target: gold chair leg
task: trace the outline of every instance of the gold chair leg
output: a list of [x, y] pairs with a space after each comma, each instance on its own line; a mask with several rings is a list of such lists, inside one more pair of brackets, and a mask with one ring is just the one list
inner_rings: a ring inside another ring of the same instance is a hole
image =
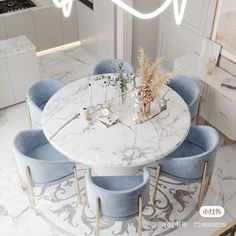
[[211, 173], [208, 180], [208, 186], [211, 184], [212, 178], [213, 173]]
[[199, 210], [201, 206], [202, 202], [202, 198], [204, 191], [205, 182], [207, 171], [208, 166], [208, 162], [205, 162], [204, 165], [203, 173], [200, 187], [198, 198], [197, 209]]
[[141, 236], [142, 234], [142, 199], [143, 198], [139, 197], [138, 202], [138, 211], [139, 209], [138, 218], [138, 236]]
[[156, 195], [158, 184], [159, 179], [160, 175], [160, 166], [158, 166], [157, 169], [155, 183], [154, 189], [152, 197], [152, 204], [154, 205], [156, 197]]
[[200, 120], [200, 113], [202, 100], [202, 96], [200, 96], [198, 107], [196, 116], [196, 120], [195, 124], [198, 125]]
[[33, 189], [32, 180], [29, 167], [26, 167], [26, 173], [28, 185], [28, 192], [30, 201], [35, 214], [38, 215], [38, 213], [36, 209], [36, 205]]
[[77, 170], [75, 166], [73, 169], [75, 181], [77, 190], [77, 195], [79, 203], [81, 204], [81, 200], [80, 187], [78, 179]]
[[26, 102], [26, 107], [28, 116], [30, 129], [32, 129], [32, 121], [31, 117], [30, 112], [28, 101], [27, 98], [25, 102]]
[[100, 234], [99, 225], [100, 213], [99, 215], [100, 207], [100, 199], [98, 196], [96, 199], [96, 236], [99, 236]]

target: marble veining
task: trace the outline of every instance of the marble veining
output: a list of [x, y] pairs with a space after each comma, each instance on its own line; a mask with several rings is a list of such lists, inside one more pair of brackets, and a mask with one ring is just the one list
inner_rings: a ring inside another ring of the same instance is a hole
[[[96, 79], [96, 75], [82, 79], [78, 80], [69, 84], [52, 97], [44, 109], [42, 122], [44, 131], [51, 144], [71, 159], [88, 165], [106, 167], [114, 167], [141, 166], [155, 161], [171, 152], [180, 145], [188, 133], [190, 126], [190, 114], [186, 104], [178, 94], [166, 86], [160, 91], [160, 95], [152, 105], [152, 109], [159, 113], [159, 114], [141, 124], [136, 125], [133, 119], [135, 112], [135, 102], [130, 91], [125, 109], [120, 111], [116, 104], [118, 99], [116, 91], [113, 87], [107, 87], [107, 99], [111, 106], [111, 111], [119, 116], [120, 122], [108, 128], [104, 127], [96, 118], [100, 114], [101, 106], [100, 104], [104, 104], [105, 96], [105, 91], [104, 82]], [[79, 115], [83, 107], [89, 107], [94, 110], [90, 122], [84, 122]], [[91, 84], [92, 96], [92, 105], [90, 102], [88, 88], [89, 83]], [[164, 105], [166, 109], [159, 111]]]

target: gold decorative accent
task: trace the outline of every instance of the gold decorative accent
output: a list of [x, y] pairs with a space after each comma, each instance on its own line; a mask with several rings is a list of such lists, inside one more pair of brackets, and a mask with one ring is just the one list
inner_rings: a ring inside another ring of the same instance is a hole
[[77, 195], [79, 203], [81, 204], [81, 198], [80, 191], [80, 187], [78, 179], [77, 170], [75, 166], [73, 169], [75, 181], [77, 190]]
[[26, 107], [28, 116], [30, 129], [32, 129], [32, 121], [29, 107], [28, 101], [26, 98], [25, 103], [26, 101]]
[[99, 223], [100, 215], [99, 210], [100, 212], [100, 199], [98, 196], [96, 199], [96, 236], [99, 236], [100, 235], [99, 228]]
[[207, 174], [208, 162], [205, 162], [204, 165], [203, 171], [202, 178], [201, 182], [200, 187], [198, 198], [198, 200], [197, 209], [199, 210], [201, 206], [202, 202], [203, 195], [204, 191], [205, 183], [206, 176]]
[[138, 200], [138, 211], [139, 209], [138, 216], [138, 236], [141, 236], [142, 234], [142, 200], [141, 195]]
[[200, 113], [201, 109], [202, 101], [204, 101], [202, 96], [200, 96], [198, 107], [196, 118], [196, 120], [195, 124], [198, 125], [199, 125], [200, 119]]
[[222, 112], [218, 110], [218, 113], [223, 116], [227, 119], [229, 119], [229, 117], [225, 114]]
[[31, 203], [32, 207], [34, 211], [35, 215], [39, 215], [38, 214], [36, 207], [35, 197], [34, 195], [33, 188], [32, 179], [29, 167], [27, 165], [26, 169], [26, 173], [28, 185], [28, 189], [27, 187], [29, 199]]
[[161, 169], [159, 165], [157, 168], [155, 183], [154, 189], [152, 197], [152, 204], [154, 205], [156, 197], [156, 195], [158, 184], [159, 179], [160, 175], [160, 174]]

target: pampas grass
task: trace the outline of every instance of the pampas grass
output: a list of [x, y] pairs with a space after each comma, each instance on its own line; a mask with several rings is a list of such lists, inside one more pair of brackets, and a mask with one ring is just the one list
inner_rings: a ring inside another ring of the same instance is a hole
[[141, 47], [138, 52], [139, 70], [138, 70], [141, 81], [141, 84], [139, 88], [139, 93], [138, 97], [139, 101], [144, 103], [151, 102], [159, 95], [159, 92], [162, 87], [167, 84], [170, 79], [172, 75], [172, 73], [168, 73], [160, 74], [160, 71], [163, 67], [163, 59], [158, 57], [154, 63], [150, 63], [150, 60], [145, 53], [143, 48]]

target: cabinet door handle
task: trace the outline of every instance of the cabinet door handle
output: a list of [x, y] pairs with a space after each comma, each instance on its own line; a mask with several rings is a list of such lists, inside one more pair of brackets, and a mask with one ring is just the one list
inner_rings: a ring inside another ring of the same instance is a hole
[[207, 102], [206, 98], [202, 97], [201, 96], [201, 101], [206, 102]]
[[225, 98], [231, 102], [232, 102], [232, 100], [223, 94], [222, 94], [224, 98]]
[[218, 111], [219, 114], [223, 116], [227, 119], [229, 119], [229, 117], [227, 115], [220, 111]]

